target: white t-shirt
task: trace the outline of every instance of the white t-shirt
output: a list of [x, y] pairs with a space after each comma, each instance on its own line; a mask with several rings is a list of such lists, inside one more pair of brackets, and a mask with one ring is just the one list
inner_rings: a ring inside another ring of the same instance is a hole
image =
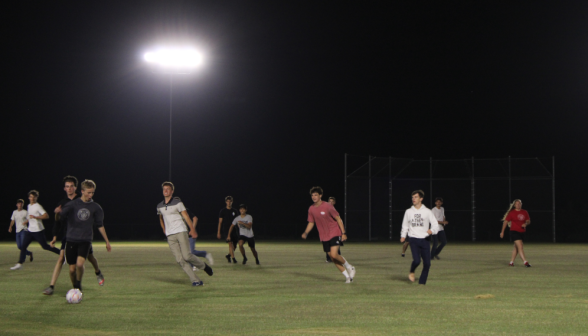
[[[34, 203], [36, 204], [29, 204], [27, 210], [28, 208], [28, 216], [32, 215], [38, 217], [44, 215], [46, 212], [42, 206], [38, 203]], [[29, 218], [29, 222], [28, 227], [29, 232], [39, 232], [45, 229], [44, 228], [44, 227], [41, 219]]]
[[182, 217], [181, 212], [185, 211], [186, 209], [182, 202], [178, 199], [173, 198], [167, 205], [164, 201], [159, 203], [157, 207], [157, 211], [158, 215], [162, 215], [165, 224], [166, 236], [168, 236], [182, 232], [188, 231]]
[[236, 217], [233, 221], [232, 225], [238, 225], [240, 235], [245, 237], [252, 238], [254, 237], [253, 230], [250, 228], [245, 227], [245, 226], [238, 223], [239, 222], [244, 222], [248, 224], [252, 224], [252, 217], [248, 214], [247, 214], [243, 217], [240, 215]]
[[[444, 214], [444, 208], [442, 207], [441, 206], [439, 210], [437, 207], [435, 207], [430, 211], [432, 211], [434, 215], [438, 222], [443, 222], [445, 217]], [[443, 231], [444, 229], [444, 225], [440, 224], [439, 225], [439, 231]]]
[[14, 209], [11, 219], [15, 221], [16, 228], [16, 232], [20, 232], [21, 231], [25, 228], [23, 224], [27, 218], [28, 216], [27, 217], [28, 212], [25, 210], [19, 210], [21, 211], [15, 210]]

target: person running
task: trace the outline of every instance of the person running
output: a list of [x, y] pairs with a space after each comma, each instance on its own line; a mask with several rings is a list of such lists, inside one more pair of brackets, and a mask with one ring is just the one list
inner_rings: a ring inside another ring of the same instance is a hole
[[172, 182], [164, 182], [162, 185], [164, 200], [157, 205], [157, 214], [158, 212], [161, 227], [166, 235], [169, 247], [177, 262], [187, 275], [188, 275], [193, 286], [202, 286], [203, 282], [195, 275], [191, 265], [195, 266], [199, 269], [203, 269], [209, 276], [213, 276], [213, 271], [207, 264], [203, 262], [191, 252], [189, 243], [188, 234], [185, 223], [188, 225], [190, 235], [195, 238], [197, 237], [195, 229], [183, 203], [178, 199], [173, 197], [175, 187]]
[[[443, 202], [443, 198], [437, 197], [435, 201], [435, 207], [431, 210], [439, 224], [438, 233], [432, 236], [433, 244], [431, 252], [431, 256], [439, 261], [440, 259], [439, 255], [442, 249], [446, 246], [447, 242], [446, 236], [444, 228], [448, 223], [446, 220], [444, 213], [444, 209], [442, 206]], [[437, 247], [439, 241], [442, 243]]]
[[514, 245], [510, 263], [509, 266], [514, 266], [514, 261], [516, 258], [517, 254], [519, 254], [524, 263], [524, 267], [531, 267], [531, 266], [526, 259], [524, 252], [523, 244], [526, 228], [530, 223], [530, 218], [528, 212], [522, 209], [522, 201], [519, 199], [515, 199], [506, 213], [503, 218], [503, 226], [500, 234], [500, 238], [504, 238], [504, 232], [507, 225], [510, 225], [510, 238]]
[[[53, 239], [50, 243], [50, 246], [54, 247], [59, 235], [62, 236], [61, 243], [60, 254], [56, 263], [49, 286], [43, 292], [44, 295], [52, 295], [58, 278], [65, 262], [65, 250], [66, 242], [67, 222], [61, 218], [60, 214], [64, 206], [71, 201], [80, 196], [76, 193], [78, 182], [76, 177], [69, 175], [63, 178], [64, 190], [66, 193], [66, 197], [60, 201], [54, 211], [55, 213], [55, 224], [53, 228]], [[94, 257], [92, 245], [90, 247], [87, 260], [93, 265], [99, 286], [104, 286], [104, 277], [98, 265], [97, 259]]]
[[[190, 209], [186, 208], [188, 215], [192, 220], [194, 227], [194, 231], [196, 232], [196, 236], [194, 238], [189, 236], [189, 241], [190, 249], [191, 253], [199, 257], [206, 258], [210, 265], [214, 265], [214, 261], [212, 255], [206, 251], [200, 251], [195, 249], [195, 246], [198, 235], [196, 230], [197, 226], [198, 219]], [[192, 265], [193, 271], [198, 271], [198, 268], [194, 265]], [[189, 225], [184, 221], [186, 226], [189, 231]], [[177, 199], [181, 201], [179, 197], [173, 197]]]
[[247, 207], [244, 203], [239, 206], [240, 216], [236, 217], [233, 221], [231, 227], [227, 236], [227, 240], [228, 240], [234, 227], [238, 225], [239, 231], [239, 242], [238, 242], [240, 251], [243, 257], [243, 261], [242, 264], [245, 265], [248, 259], [247, 259], [244, 247], [243, 246], [245, 241], [247, 241], [249, 247], [256, 260], [256, 264], [259, 265], [260, 263], [258, 258], [258, 254], [255, 248], [255, 241], [253, 232], [252, 227], [252, 216], [247, 214]]
[[[24, 204], [24, 200], [18, 198], [16, 205], [17, 209], [13, 211], [9, 228], [7, 232], [12, 232], [13, 227], [16, 223], [16, 241], [18, 249], [21, 250], [27, 228], [26, 226], [28, 222], [27, 216], [28, 212], [23, 209]], [[30, 262], [34, 261], [33, 260], [33, 253], [27, 250], [26, 249], [26, 254], [29, 258]]]
[[425, 285], [427, 280], [430, 267], [431, 256], [430, 253], [430, 244], [425, 238], [433, 234], [437, 234], [439, 225], [432, 211], [422, 204], [425, 193], [421, 190], [412, 191], [412, 200], [413, 206], [406, 210], [402, 225], [400, 242], [403, 244], [407, 236], [410, 237], [410, 244], [413, 260], [408, 278], [411, 282], [415, 282], [415, 270], [420, 265], [422, 257], [423, 265], [423, 269], [418, 284]]
[[319, 236], [322, 243], [324, 252], [328, 252], [335, 265], [342, 273], [346, 278], [346, 283], [352, 283], [356, 273], [355, 267], [348, 263], [346, 259], [338, 253], [340, 248], [347, 239], [343, 223], [338, 213], [332, 205], [327, 202], [322, 201], [323, 189], [317, 186], [310, 189], [311, 198], [314, 204], [309, 207], [308, 214], [308, 224], [306, 230], [302, 235], [302, 239], [306, 239], [309, 233], [314, 228], [315, 222], [319, 232]]
[[66, 203], [59, 213], [61, 221], [67, 225], [66, 237], [65, 256], [67, 262], [69, 266], [69, 272], [73, 287], [83, 291], [81, 284], [85, 268], [84, 265], [87, 258], [92, 247], [93, 235], [93, 228], [97, 227], [105, 242], [107, 251], [111, 253], [111, 246], [103, 225], [104, 215], [103, 210], [99, 204], [93, 201], [97, 184], [91, 180], [85, 180], [81, 184], [82, 195]]
[[[328, 202], [334, 207], [336, 203], [336, 201], [335, 197], [329, 197], [329, 198]], [[329, 255], [329, 253], [326, 253], [326, 261], [327, 263], [331, 263], [332, 261]], [[340, 256], [341, 254], [340, 248], [338, 252]]]
[[28, 230], [23, 231], [25, 232], [21, 247], [20, 257], [18, 262], [15, 266], [11, 267], [11, 270], [18, 270], [22, 268], [22, 265], [25, 261], [27, 255], [26, 251], [32, 240], [36, 240], [44, 250], [50, 251], [56, 254], [61, 253], [58, 249], [47, 244], [44, 228], [42, 220], [50, 218], [44, 209], [37, 201], [39, 196], [39, 192], [35, 190], [31, 190], [28, 194], [28, 198], [30, 203], [27, 208], [28, 217]]
[[229, 263], [231, 263], [231, 258], [233, 263], [237, 263], [234, 253], [235, 248], [237, 245], [239, 240], [238, 233], [234, 232], [232, 236], [228, 237], [228, 233], [232, 225], [233, 220], [238, 216], [238, 211], [232, 207], [233, 200], [232, 196], [227, 196], [225, 199], [226, 207], [220, 210], [219, 219], [217, 238], [220, 239], [223, 237], [227, 237], [226, 242], [229, 248], [229, 253], [225, 256]]

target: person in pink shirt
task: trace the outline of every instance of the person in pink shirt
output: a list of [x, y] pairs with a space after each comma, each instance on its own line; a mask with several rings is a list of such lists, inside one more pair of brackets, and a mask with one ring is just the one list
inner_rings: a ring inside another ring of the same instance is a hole
[[331, 259], [335, 265], [342, 273], [346, 278], [346, 283], [352, 283], [356, 272], [355, 267], [348, 263], [344, 257], [339, 254], [340, 247], [347, 238], [343, 223], [338, 213], [330, 203], [322, 201], [323, 189], [317, 186], [310, 189], [310, 194], [314, 204], [310, 206], [308, 213], [308, 224], [306, 230], [302, 235], [302, 239], [306, 239], [309, 233], [314, 228], [315, 222], [319, 232], [319, 236], [322, 243], [324, 252], [329, 253]]
[[514, 266], [514, 261], [516, 258], [517, 254], [520, 255], [525, 267], [531, 267], [526, 258], [523, 247], [523, 241], [527, 226], [530, 225], [530, 218], [528, 212], [522, 209], [522, 201], [519, 199], [515, 199], [508, 210], [503, 217], [503, 226], [500, 234], [500, 238], [504, 238], [504, 232], [508, 224], [510, 228], [510, 236], [511, 240], [514, 244], [511, 259], [509, 266]]

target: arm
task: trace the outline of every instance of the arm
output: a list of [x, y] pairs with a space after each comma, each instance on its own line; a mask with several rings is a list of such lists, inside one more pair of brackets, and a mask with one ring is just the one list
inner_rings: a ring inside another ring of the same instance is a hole
[[197, 223], [198, 219], [195, 215], [192, 219], [194, 227], [195, 230], [197, 226]]
[[302, 235], [302, 238], [305, 239], [307, 238], [309, 232], [313, 229], [314, 225], [314, 223], [313, 222], [309, 222], [305, 231]]
[[11, 220], [11, 221], [8, 232], [12, 232], [12, 229], [14, 225], [15, 221], [13, 220]]
[[38, 216], [30, 215], [31, 220], [32, 219], [36, 219], [43, 220], [50, 218], [49, 217], [48, 213], [46, 213], [40, 216]]
[[98, 228], [98, 229], [104, 239], [106, 243], [106, 248], [109, 253], [111, 250], [111, 246], [110, 244], [104, 228], [103, 226], [102, 226]]
[[445, 215], [443, 218], [443, 222], [442, 223], [443, 225], [447, 225], [448, 223], [448, 221], [446, 221]]
[[405, 215], [403, 219], [401, 231], [401, 237], [400, 242], [403, 243], [404, 243], [405, 240], [408, 232], [409, 227], [408, 222], [407, 216], [408, 216], [407, 212], [405, 212]]
[[218, 229], [217, 235], [217, 239], [221, 239], [221, 226], [223, 219], [224, 218], [219, 218]]
[[341, 239], [342, 241], [346, 241], [347, 239], [346, 231], [345, 230], [344, 225], [340, 216], [336, 216], [335, 218], [337, 222], [342, 233], [342, 237]]
[[530, 226], [530, 218], [527, 212], [527, 219], [523, 225], [521, 226], [524, 228], [526, 228], [529, 224]]
[[193, 237], [191, 238], [197, 238], [197, 234], [195, 230], [194, 226], [186, 210], [185, 210], [181, 212], [181, 214], [183, 218], [188, 225], [190, 229], [190, 230], [189, 234]]
[[505, 229], [506, 229], [506, 227], [508, 224], [508, 220], [506, 220], [503, 222], [503, 226], [500, 234], [500, 238], [503, 238]]
[[162, 229], [164, 234], [166, 234], [165, 224], [163, 219], [162, 215], [159, 215], [160, 225]]
[[429, 213], [430, 228], [431, 227], [427, 232], [429, 235], [433, 235], [438, 233], [439, 229], [439, 224], [435, 216], [431, 210]]
[[[234, 223], [232, 226], [231, 224], [226, 240], [228, 242], [230, 241], [231, 233], [234, 227], [235, 227]], [[219, 234], [220, 236], [220, 233]]]

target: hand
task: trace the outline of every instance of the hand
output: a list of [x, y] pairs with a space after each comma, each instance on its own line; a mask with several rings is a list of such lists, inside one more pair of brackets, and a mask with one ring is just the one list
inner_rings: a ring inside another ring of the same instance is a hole
[[443, 225], [444, 223], [444, 225], [448, 225], [448, 221], [444, 221]]
[[219, 233], [221, 232], [217, 233], [217, 239], [221, 239], [221, 234]]
[[432, 235], [432, 231], [430, 229], [426, 231], [428, 232], [427, 233], [430, 235]]
[[12, 227], [13, 226], [9, 227], [8, 232], [12, 232]]
[[55, 243], [56, 239], [54, 238], [50, 243], [50, 245], [52, 248], [55, 247]]
[[191, 229], [190, 234], [192, 238], [197, 238], [198, 236], [197, 232], [195, 231], [197, 230], [192, 230]]
[[342, 239], [341, 239], [343, 242], [347, 240], [347, 235], [346, 234], [342, 234]]
[[527, 224], [525, 223], [521, 225], [523, 227], [521, 228], [526, 228]]
[[305, 239], [306, 239], [308, 234], [305, 232], [302, 234], [302, 238]]
[[404, 237], [400, 239], [400, 242], [403, 243], [405, 242], [405, 238]]
[[500, 234], [500, 238], [503, 238], [504, 234], [504, 232], [501, 232]]
[[55, 208], [54, 212], [56, 213], [60, 213], [62, 209], [61, 205], [59, 206], [56, 208]]
[[109, 242], [106, 242], [106, 248], [108, 252], [111, 252], [111, 246]]

